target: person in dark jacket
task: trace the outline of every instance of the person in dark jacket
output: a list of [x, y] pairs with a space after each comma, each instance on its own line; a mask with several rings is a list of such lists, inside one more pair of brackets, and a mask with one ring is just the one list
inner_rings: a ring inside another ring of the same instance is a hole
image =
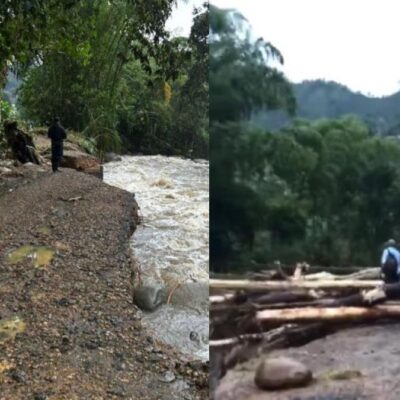
[[48, 131], [48, 136], [51, 140], [51, 144], [52, 158], [51, 157], [52, 164], [52, 168], [53, 172], [57, 172], [63, 155], [63, 140], [66, 139], [66, 132], [64, 128], [60, 122], [60, 118], [56, 117], [53, 123], [50, 127]]

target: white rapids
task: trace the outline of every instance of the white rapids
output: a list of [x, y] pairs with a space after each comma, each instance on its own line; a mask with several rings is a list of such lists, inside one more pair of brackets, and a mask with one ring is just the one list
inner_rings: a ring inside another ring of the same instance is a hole
[[137, 229], [132, 238], [132, 247], [135, 257], [140, 266], [142, 282], [159, 283], [173, 289], [169, 304], [165, 305], [153, 312], [143, 314], [143, 324], [151, 331], [155, 338], [173, 346], [186, 356], [204, 361], [208, 359], [208, 333], [209, 329], [208, 308], [209, 250], [209, 163], [203, 160], [194, 161], [175, 157], [155, 156], [123, 156], [122, 161], [104, 164], [104, 182], [134, 193], [136, 200], [139, 205], [143, 222]]

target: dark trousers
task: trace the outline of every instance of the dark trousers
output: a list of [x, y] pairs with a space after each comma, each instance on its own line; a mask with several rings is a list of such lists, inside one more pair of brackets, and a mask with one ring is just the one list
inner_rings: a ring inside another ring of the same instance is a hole
[[397, 266], [383, 266], [382, 269], [382, 273], [384, 282], [387, 284], [395, 283], [399, 282], [399, 277], [397, 273]]
[[53, 172], [56, 172], [58, 170], [63, 154], [63, 142], [55, 142], [57, 143], [52, 143], [51, 152], [52, 150], [52, 159], [51, 157], [52, 164], [52, 168]]

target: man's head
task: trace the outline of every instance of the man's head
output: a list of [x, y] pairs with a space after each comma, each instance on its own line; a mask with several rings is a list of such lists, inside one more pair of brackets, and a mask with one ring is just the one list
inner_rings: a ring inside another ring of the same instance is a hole
[[54, 123], [59, 123], [60, 122], [60, 118], [59, 117], [55, 117], [54, 119]]
[[397, 245], [396, 244], [396, 241], [394, 239], [390, 239], [386, 242], [385, 246], [386, 244], [386, 247], [393, 246]]

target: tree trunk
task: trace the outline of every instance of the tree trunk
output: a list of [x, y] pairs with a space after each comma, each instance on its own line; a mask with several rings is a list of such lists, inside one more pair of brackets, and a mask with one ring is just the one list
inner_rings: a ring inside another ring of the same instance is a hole
[[309, 307], [278, 310], [264, 310], [256, 312], [256, 320], [262, 322], [282, 322], [305, 321], [333, 321], [358, 320], [384, 318], [400, 318], [400, 306], [396, 305], [380, 305], [373, 307], [351, 307], [323, 308]]

